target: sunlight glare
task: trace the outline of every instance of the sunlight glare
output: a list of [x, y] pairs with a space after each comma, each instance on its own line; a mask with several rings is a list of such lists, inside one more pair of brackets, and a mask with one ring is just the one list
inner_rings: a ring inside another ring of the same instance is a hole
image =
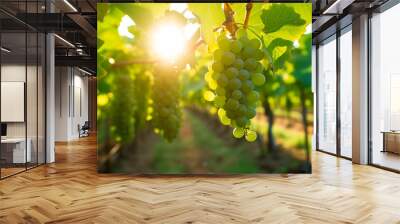
[[134, 38], [134, 36], [133, 34], [129, 32], [128, 28], [131, 26], [132, 26], [136, 25], [134, 21], [127, 15], [126, 15], [122, 17], [120, 24], [118, 28], [118, 31], [119, 35], [124, 37], [124, 36], [129, 38], [132, 39]]
[[183, 54], [186, 44], [186, 40], [184, 34], [184, 30], [178, 26], [174, 24], [162, 24], [156, 28], [153, 33], [152, 37], [152, 47], [154, 52], [160, 57], [165, 60], [170, 62], [174, 62]]
[[178, 12], [179, 13], [183, 13], [188, 7], [187, 3], [171, 3], [169, 9], [169, 10]]
[[306, 28], [305, 34], [308, 34], [312, 32], [312, 24], [309, 24]]
[[192, 37], [200, 27], [200, 24], [198, 23], [189, 23], [185, 25], [184, 30], [184, 35], [186, 39], [186, 40], [190, 40]]
[[297, 40], [296, 39], [293, 43], [293, 46], [296, 48], [298, 48], [300, 45], [299, 41]]
[[183, 13], [183, 15], [185, 18], [190, 20], [191, 19], [195, 19], [196, 17], [195, 16], [191, 11], [187, 10]]

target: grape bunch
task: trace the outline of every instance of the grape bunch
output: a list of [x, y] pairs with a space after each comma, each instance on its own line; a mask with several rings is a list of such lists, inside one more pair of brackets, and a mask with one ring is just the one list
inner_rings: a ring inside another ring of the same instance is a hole
[[215, 94], [214, 103], [218, 110], [219, 117], [222, 123], [234, 127], [233, 133], [234, 137], [239, 138], [245, 136], [246, 140], [251, 142], [256, 140], [257, 136], [255, 132], [249, 129], [250, 125], [250, 121], [256, 114], [256, 106], [260, 96], [255, 87], [265, 84], [265, 77], [262, 73], [264, 68], [259, 61], [264, 58], [264, 54], [261, 48], [259, 39], [249, 39], [245, 30], [242, 29], [237, 31], [237, 39], [229, 38], [226, 36], [225, 32], [221, 32], [217, 40], [219, 48], [213, 52], [214, 60], [210, 80], [214, 85], [209, 85]]
[[127, 70], [118, 70], [115, 74], [114, 83], [112, 91], [113, 96], [111, 101], [110, 112], [110, 119], [111, 135], [117, 142], [122, 143], [129, 143], [134, 139], [135, 135], [135, 126], [137, 121], [135, 117], [135, 114], [138, 108], [136, 99], [134, 78], [131, 73]]
[[152, 118], [154, 127], [166, 140], [171, 141], [177, 137], [180, 128], [182, 112], [180, 102], [180, 94], [179, 75], [178, 71], [171, 66], [166, 66], [158, 65], [155, 71], [153, 85], [152, 99], [153, 103], [153, 109]]

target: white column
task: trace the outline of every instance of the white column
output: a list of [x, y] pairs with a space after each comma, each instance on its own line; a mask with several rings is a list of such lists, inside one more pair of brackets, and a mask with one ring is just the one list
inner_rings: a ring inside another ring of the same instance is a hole
[[47, 144], [46, 153], [46, 162], [51, 163], [55, 161], [55, 147], [54, 143], [55, 127], [55, 57], [54, 50], [55, 46], [54, 41], [54, 35], [50, 33], [46, 37], [46, 50], [47, 48], [46, 56], [46, 60], [47, 64], [46, 71], [46, 103], [47, 107], [46, 108], [46, 146]]
[[352, 38], [353, 53], [352, 60], [353, 64], [352, 69], [353, 74], [352, 87], [352, 93], [353, 97], [352, 102], [352, 159], [354, 163], [363, 164], [368, 164], [368, 15], [362, 15], [354, 19], [353, 20], [352, 29], [353, 33]]

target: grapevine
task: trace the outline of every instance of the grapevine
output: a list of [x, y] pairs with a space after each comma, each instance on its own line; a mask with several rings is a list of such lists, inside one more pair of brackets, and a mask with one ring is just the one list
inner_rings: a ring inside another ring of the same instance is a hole
[[180, 95], [179, 72], [174, 68], [170, 66], [166, 65], [158, 65], [155, 69], [153, 88], [152, 96], [153, 104], [153, 112], [152, 116], [154, 128], [163, 136], [166, 140], [171, 141], [177, 137], [180, 128], [181, 122], [182, 110], [180, 104]]

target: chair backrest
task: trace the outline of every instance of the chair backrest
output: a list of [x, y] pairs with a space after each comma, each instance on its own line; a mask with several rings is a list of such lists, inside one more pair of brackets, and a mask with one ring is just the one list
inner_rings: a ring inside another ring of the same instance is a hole
[[85, 121], [84, 125], [81, 127], [90, 128], [90, 125], [89, 121]]

